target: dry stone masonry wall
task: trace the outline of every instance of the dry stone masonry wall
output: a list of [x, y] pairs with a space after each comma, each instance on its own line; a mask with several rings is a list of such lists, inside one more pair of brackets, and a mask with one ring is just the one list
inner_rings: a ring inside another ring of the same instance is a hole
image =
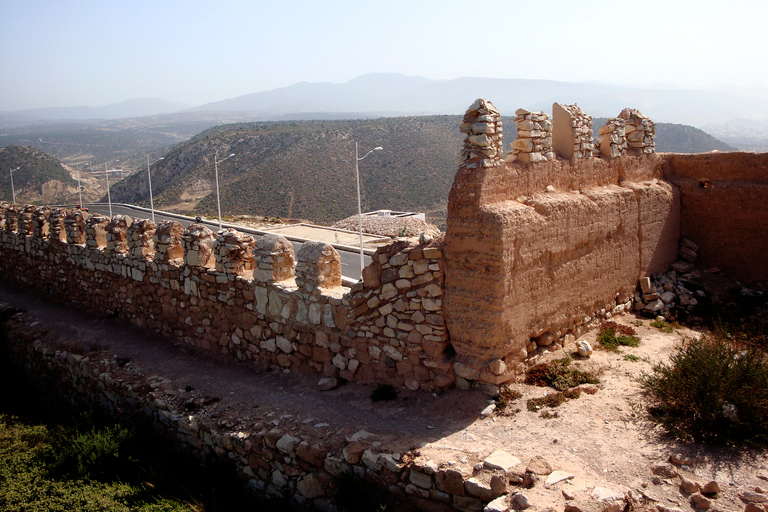
[[[5, 277], [48, 290], [64, 298], [211, 351], [287, 371], [318, 374], [334, 383], [340, 378], [367, 383], [384, 383], [427, 391], [454, 384], [450, 342], [443, 316], [443, 271], [441, 238], [430, 242], [402, 241], [378, 249], [366, 271], [367, 280], [351, 288], [341, 287], [341, 257], [329, 243], [307, 242], [295, 257], [291, 242], [273, 234], [259, 240], [231, 229], [215, 234], [203, 225], [193, 224], [186, 229], [176, 221], [153, 222], [121, 215], [110, 218], [74, 210], [38, 211], [33, 207], [18, 207], [4, 203], [0, 209], [3, 221], [1, 272]], [[66, 240], [48, 233], [60, 233], [65, 226]]]
[[499, 111], [489, 102], [481, 98], [473, 103], [466, 112], [459, 130], [466, 135], [458, 165], [473, 168], [478, 166], [487, 167], [494, 165], [499, 165], [500, 159], [503, 154], [502, 141], [502, 124]]
[[517, 131], [517, 139], [510, 144], [512, 150], [505, 160], [507, 162], [535, 163], [554, 159], [555, 155], [552, 148], [552, 124], [549, 120], [549, 116], [542, 112], [533, 112], [523, 109], [518, 109], [514, 118]]
[[625, 121], [625, 129], [626, 141], [628, 155], [637, 156], [645, 154], [650, 154], [655, 152], [655, 133], [656, 127], [655, 123], [635, 109], [625, 108], [618, 117]]

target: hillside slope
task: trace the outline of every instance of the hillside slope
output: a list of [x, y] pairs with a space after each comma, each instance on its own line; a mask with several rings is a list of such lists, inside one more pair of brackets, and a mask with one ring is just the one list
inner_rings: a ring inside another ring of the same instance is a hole
[[70, 173], [59, 161], [37, 149], [26, 146], [9, 146], [0, 148], [0, 169], [4, 173], [0, 179], [0, 198], [11, 202], [12, 192], [9, 171], [20, 167], [19, 171], [13, 172], [13, 181], [17, 202], [49, 203], [66, 202], [75, 202], [77, 195], [77, 181], [71, 177]]
[[[240, 123], [214, 127], [175, 147], [152, 168], [155, 206], [216, 214], [214, 170], [214, 153], [221, 160], [234, 152], [235, 156], [219, 165], [222, 210], [224, 214], [244, 214], [302, 218], [317, 222], [330, 223], [354, 214], [357, 208], [354, 163], [355, 140], [359, 142], [362, 156], [370, 148], [381, 145], [385, 151], [375, 153], [360, 163], [362, 205], [364, 210], [385, 209], [429, 212], [431, 221], [440, 224], [456, 169], [456, 162], [462, 139], [458, 129], [460, 116], [423, 116], [361, 120]], [[659, 123], [657, 142], [660, 151], [703, 152], [715, 149], [728, 150], [728, 146], [693, 127]], [[112, 200], [149, 204], [146, 173], [142, 171], [112, 187]], [[512, 119], [504, 117], [506, 147], [517, 136]]]

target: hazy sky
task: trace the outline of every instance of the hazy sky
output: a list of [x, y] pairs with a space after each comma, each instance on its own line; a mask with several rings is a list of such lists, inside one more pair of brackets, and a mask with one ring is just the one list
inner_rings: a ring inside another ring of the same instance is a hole
[[443, 80], [467, 76], [510, 78], [541, 78], [568, 81], [594, 81], [640, 85], [663, 83], [679, 87], [704, 88], [724, 86], [768, 87], [768, 3], [764, 0], [636, 0], [488, 0], [479, 2], [444, 0], [335, 1], [189, 0], [0, 0], [0, 110], [63, 106], [99, 106], [139, 97], [155, 97], [197, 105], [305, 81], [341, 83], [368, 72], [395, 72]]

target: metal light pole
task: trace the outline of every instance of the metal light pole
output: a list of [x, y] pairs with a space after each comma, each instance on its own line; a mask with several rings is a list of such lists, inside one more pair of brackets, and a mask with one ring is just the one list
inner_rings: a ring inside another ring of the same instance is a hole
[[375, 151], [380, 151], [384, 149], [379, 146], [369, 151], [362, 157], [358, 157], [358, 144], [356, 141], [355, 146], [355, 164], [357, 188], [358, 215], [359, 221], [360, 256], [360, 264], [361, 280], [362, 278], [362, 272], [364, 264], [363, 240], [362, 221], [361, 199], [360, 190], [359, 162]]
[[83, 206], [81, 190], [80, 169], [76, 167], [77, 173], [78, 186], [79, 202], [79, 207], [82, 208]]
[[215, 168], [216, 194], [217, 194], [217, 206], [218, 212], [219, 230], [223, 229], [222, 224], [221, 210], [220, 201], [219, 187], [218, 172], [218, 163], [223, 162], [236, 155], [233, 153], [225, 158], [219, 161], [217, 158], [217, 153], [214, 154]]
[[[112, 209], [111, 198], [109, 180], [109, 172], [107, 168], [107, 163], [105, 160], [105, 172], [107, 184], [108, 199], [109, 209], [109, 214], [111, 218], [113, 216]], [[115, 160], [115, 162], [119, 162], [119, 160]]]
[[19, 170], [20, 166], [15, 169], [10, 170], [10, 178], [12, 190], [12, 198], [13, 204], [16, 204], [15, 191], [13, 180], [13, 173]]
[[[150, 165], [149, 155], [147, 155], [147, 172], [148, 176], [149, 190], [151, 210], [152, 222], [155, 223], [155, 218], [153, 202], [152, 188], [151, 181], [150, 169]], [[162, 157], [152, 163], [156, 163], [165, 159]]]

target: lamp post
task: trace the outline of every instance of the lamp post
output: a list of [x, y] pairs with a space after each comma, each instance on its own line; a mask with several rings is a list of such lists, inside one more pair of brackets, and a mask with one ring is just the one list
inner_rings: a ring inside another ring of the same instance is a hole
[[216, 195], [217, 193], [217, 206], [218, 212], [219, 230], [223, 229], [222, 224], [221, 210], [220, 201], [219, 187], [218, 172], [218, 163], [223, 162], [230, 158], [235, 156], [234, 152], [222, 160], [218, 160], [216, 152], [214, 155], [215, 167]]
[[80, 169], [76, 167], [77, 175], [78, 187], [79, 203], [78, 203], [80, 208], [84, 207], [83, 206], [81, 190]]
[[12, 190], [12, 198], [13, 204], [16, 204], [15, 191], [13, 180], [13, 173], [19, 170], [20, 166], [15, 169], [10, 170], [10, 178]]
[[[109, 214], [111, 218], [113, 216], [112, 209], [111, 198], [109, 180], [109, 171], [107, 167], [108, 162], [105, 161], [105, 172], [107, 184], [108, 201], [109, 207]], [[119, 160], [115, 160], [114, 162], [119, 162]]]
[[[150, 201], [152, 221], [154, 224], [155, 218], [153, 202], [152, 187], [151, 183], [150, 166], [150, 162], [149, 155], [147, 155], [147, 170], [149, 189]], [[153, 164], [165, 159], [164, 156], [153, 162]]]
[[373, 149], [368, 151], [364, 156], [358, 158], [358, 144], [356, 141], [355, 146], [355, 167], [356, 173], [357, 195], [359, 226], [360, 254], [360, 264], [361, 280], [364, 263], [363, 242], [362, 219], [359, 169], [359, 162], [375, 151], [380, 151], [384, 148], [378, 146]]

